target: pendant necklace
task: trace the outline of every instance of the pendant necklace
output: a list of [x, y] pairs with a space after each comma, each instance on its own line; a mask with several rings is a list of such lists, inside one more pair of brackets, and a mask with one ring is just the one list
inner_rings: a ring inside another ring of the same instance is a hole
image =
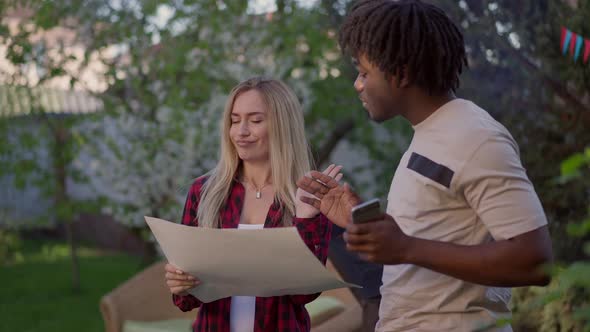
[[256, 195], [255, 194], [256, 199], [261, 199], [261, 192], [268, 184], [269, 183], [265, 183], [261, 188], [258, 188], [255, 186], [250, 182], [247, 183], [252, 186], [255, 189]]

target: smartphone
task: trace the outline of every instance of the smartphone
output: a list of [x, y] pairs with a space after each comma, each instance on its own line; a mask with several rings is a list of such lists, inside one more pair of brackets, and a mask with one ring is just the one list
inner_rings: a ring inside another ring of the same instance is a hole
[[380, 217], [382, 213], [380, 207], [380, 203], [379, 199], [375, 198], [362, 203], [357, 205], [353, 207], [351, 212], [352, 214], [352, 219], [353, 223], [358, 224], [376, 220]]

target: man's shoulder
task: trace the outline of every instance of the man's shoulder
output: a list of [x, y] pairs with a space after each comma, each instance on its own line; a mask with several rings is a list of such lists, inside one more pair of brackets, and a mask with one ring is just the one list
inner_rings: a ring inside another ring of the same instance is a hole
[[[486, 160], [490, 158], [478, 158], [482, 154], [492, 148], [496, 150], [511, 151], [517, 156], [519, 155], [517, 144], [505, 127], [497, 121], [486, 111], [472, 102], [464, 99], [456, 99], [449, 103], [428, 127], [415, 137], [415, 141], [411, 145], [403, 158], [405, 171], [421, 167], [427, 170], [426, 174], [435, 173], [438, 177], [448, 179], [457, 178], [458, 174], [462, 173], [467, 165], [474, 163], [474, 156], [478, 160]], [[448, 188], [453, 181], [448, 180], [444, 183]], [[506, 155], [496, 153], [494, 157]]]
[[428, 140], [434, 139], [444, 143], [444, 148], [451, 150], [459, 150], [464, 153], [469, 154], [475, 150], [484, 142], [489, 140], [493, 140], [499, 137], [512, 141], [513, 139], [509, 132], [500, 122], [495, 119], [485, 110], [476, 104], [468, 100], [462, 99], [455, 99], [447, 105], [437, 120], [437, 125], [429, 132], [425, 136]]
[[453, 117], [449, 120], [452, 121], [456, 130], [460, 133], [462, 132], [470, 134], [479, 133], [479, 136], [484, 135], [491, 135], [491, 136], [507, 132], [507, 129], [487, 111], [478, 105], [471, 101], [463, 99], [459, 99], [453, 102], [451, 110], [448, 114]]

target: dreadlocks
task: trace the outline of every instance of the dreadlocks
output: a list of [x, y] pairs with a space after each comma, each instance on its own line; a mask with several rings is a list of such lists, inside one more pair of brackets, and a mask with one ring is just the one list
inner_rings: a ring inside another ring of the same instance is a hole
[[364, 0], [356, 3], [351, 9], [340, 29], [339, 42], [342, 51], [356, 58], [363, 54], [390, 78], [394, 74], [400, 83], [406, 73], [409, 82], [427, 90], [429, 94], [440, 94], [456, 90], [459, 85], [459, 76], [465, 64], [467, 68], [467, 63], [462, 33], [440, 8], [417, 0]]

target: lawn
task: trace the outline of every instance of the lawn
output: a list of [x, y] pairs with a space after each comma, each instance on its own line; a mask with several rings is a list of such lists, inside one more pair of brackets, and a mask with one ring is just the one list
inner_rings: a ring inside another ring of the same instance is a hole
[[106, 253], [90, 248], [80, 248], [80, 260], [81, 289], [79, 293], [73, 293], [71, 285], [71, 270], [67, 247], [64, 243], [40, 241], [25, 241], [16, 263], [0, 266], [0, 301], [1, 331], [27, 332], [48, 331], [77, 331], [94, 332], [105, 331], [98, 305], [100, 297], [141, 269], [139, 258], [122, 254]]

